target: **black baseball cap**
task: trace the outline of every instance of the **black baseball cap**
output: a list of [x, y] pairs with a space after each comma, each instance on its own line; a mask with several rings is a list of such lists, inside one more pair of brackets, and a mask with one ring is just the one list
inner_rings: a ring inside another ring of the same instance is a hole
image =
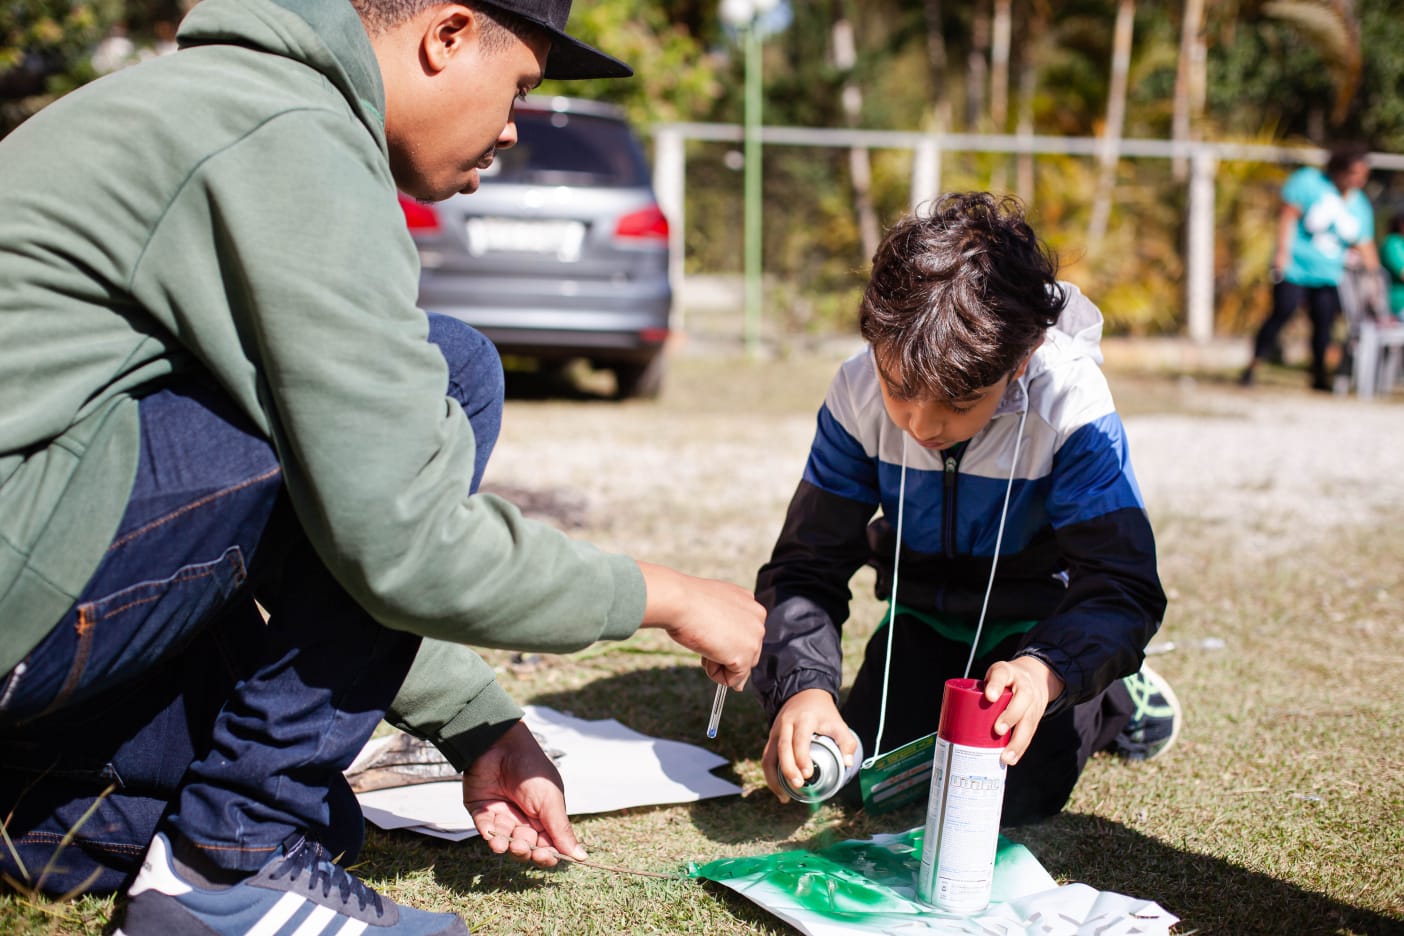
[[577, 79], [633, 76], [633, 69], [621, 61], [568, 35], [565, 30], [571, 7], [571, 0], [478, 0], [485, 6], [505, 11], [540, 27], [550, 35], [552, 43], [544, 74], [546, 79]]

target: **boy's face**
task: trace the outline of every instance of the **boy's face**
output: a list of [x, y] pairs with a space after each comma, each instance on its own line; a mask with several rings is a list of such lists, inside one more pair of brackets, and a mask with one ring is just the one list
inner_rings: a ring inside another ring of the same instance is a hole
[[518, 138], [512, 112], [517, 97], [540, 84], [550, 48], [550, 38], [543, 34], [526, 41], [507, 33], [505, 47], [487, 46], [481, 40], [482, 16], [467, 7], [447, 3], [426, 10], [403, 25], [373, 39], [386, 90], [386, 133], [392, 171], [398, 186], [408, 195], [426, 201], [442, 200], [458, 193], [471, 193], [478, 188], [480, 171], [490, 165], [497, 149], [513, 146]]
[[880, 387], [886, 411], [890, 419], [925, 449], [944, 450], [970, 439], [988, 424], [993, 417], [1010, 382], [1019, 379], [1027, 369], [1031, 354], [1012, 372], [993, 384], [959, 399], [906, 399], [897, 395], [884, 367], [882, 357], [875, 353], [874, 358], [877, 367]]

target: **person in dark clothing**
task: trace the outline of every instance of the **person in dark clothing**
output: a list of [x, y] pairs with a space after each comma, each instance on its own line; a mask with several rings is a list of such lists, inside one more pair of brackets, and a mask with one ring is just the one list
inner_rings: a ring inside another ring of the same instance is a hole
[[[1060, 810], [1090, 754], [1109, 747], [1138, 758], [1157, 756], [1173, 744], [1180, 722], [1179, 706], [1166, 682], [1142, 664], [1144, 647], [1158, 628], [1165, 608], [1152, 532], [1129, 458], [1126, 435], [1100, 368], [1101, 312], [1073, 286], [1056, 280], [1055, 263], [1028, 225], [1017, 201], [973, 193], [947, 196], [890, 229], [877, 252], [859, 316], [866, 347], [843, 364], [827, 392], [806, 466], [769, 562], [759, 570], [756, 593], [768, 610], [765, 644], [751, 683], [773, 721], [762, 762], [769, 787], [784, 801], [781, 775], [796, 790], [811, 773], [809, 742], [813, 734], [832, 736], [850, 762], [864, 750], [876, 756], [936, 731], [945, 679], [982, 676], [992, 702], [1008, 687], [1013, 696], [996, 729], [1009, 737], [1004, 823], [1029, 822]], [[877, 593], [889, 606], [841, 709], [841, 628], [849, 613], [849, 579], [865, 563], [877, 569]]]

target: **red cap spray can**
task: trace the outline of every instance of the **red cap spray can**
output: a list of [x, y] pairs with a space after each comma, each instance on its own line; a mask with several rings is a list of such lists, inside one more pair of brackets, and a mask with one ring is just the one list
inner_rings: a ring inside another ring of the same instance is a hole
[[946, 680], [939, 720], [920, 869], [917, 880], [917, 896], [922, 902], [952, 913], [969, 914], [983, 910], [990, 901], [1007, 766], [1000, 759], [1009, 737], [995, 735], [994, 724], [1013, 696], [1008, 688], [994, 704], [984, 697], [984, 681], [966, 678]]

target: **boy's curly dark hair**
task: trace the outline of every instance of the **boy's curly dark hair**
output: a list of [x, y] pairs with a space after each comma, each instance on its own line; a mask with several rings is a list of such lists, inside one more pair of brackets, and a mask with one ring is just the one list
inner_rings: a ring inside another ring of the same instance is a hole
[[947, 194], [915, 211], [889, 230], [874, 256], [872, 272], [861, 303], [860, 332], [872, 347], [895, 394], [904, 399], [957, 400], [993, 384], [1018, 367], [1060, 315], [1067, 298], [1056, 282], [1057, 262], [1050, 249], [1033, 234], [1018, 199], [976, 192]]

